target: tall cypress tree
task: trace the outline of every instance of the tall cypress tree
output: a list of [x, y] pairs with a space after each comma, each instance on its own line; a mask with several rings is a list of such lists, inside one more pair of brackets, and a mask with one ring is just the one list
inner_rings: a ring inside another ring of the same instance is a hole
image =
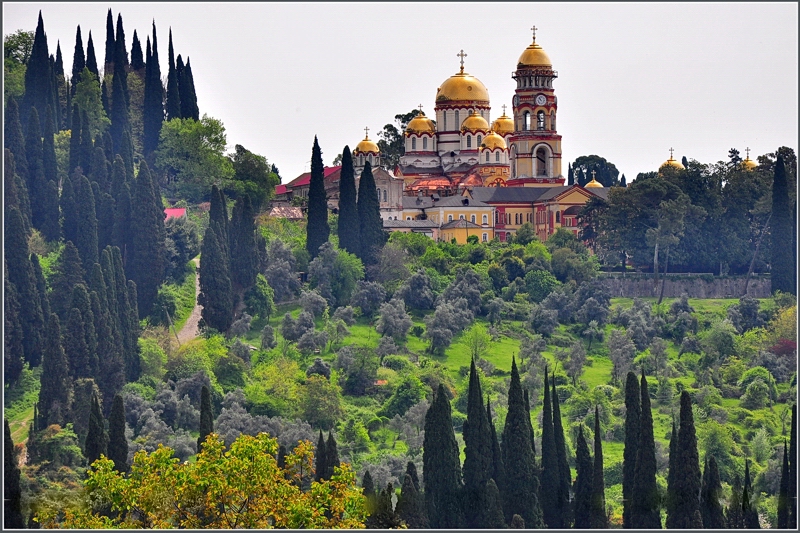
[[200, 285], [200, 292], [197, 299], [199, 304], [203, 306], [202, 317], [207, 325], [219, 331], [227, 331], [233, 320], [233, 299], [231, 293], [231, 284], [229, 270], [225, 256], [218, 242], [213, 226], [211, 224], [206, 231], [202, 244], [199, 279]]
[[576, 442], [576, 466], [577, 474], [574, 486], [574, 529], [587, 529], [591, 528], [592, 507], [593, 471], [593, 464], [583, 432], [583, 424], [581, 424]]
[[199, 436], [197, 442], [197, 452], [201, 452], [201, 446], [205, 441], [208, 435], [213, 432], [213, 417], [210, 392], [207, 386], [203, 385], [201, 392], [201, 402], [200, 419]]
[[13, 96], [9, 96], [8, 102], [6, 106], [6, 113], [4, 125], [4, 147], [13, 154], [14, 169], [19, 176], [24, 180], [27, 186], [28, 174], [28, 165], [25, 150], [26, 139], [22, 127], [17, 103]]
[[43, 216], [42, 209], [44, 192], [46, 185], [43, 164], [43, 154], [41, 132], [39, 125], [39, 117], [36, 108], [31, 108], [30, 110], [25, 139], [25, 151], [28, 163], [27, 185], [31, 208], [31, 224], [38, 229], [42, 227]]
[[669, 447], [669, 467], [667, 479], [666, 510], [666, 527], [669, 529], [675, 529], [674, 522], [676, 516], [675, 501], [676, 503], [675, 492], [677, 488], [675, 482], [675, 476], [678, 469], [676, 465], [678, 460], [678, 454], [677, 447], [678, 443], [677, 430], [674, 419], [672, 422], [672, 429]]
[[552, 412], [552, 404], [550, 398], [550, 389], [547, 376], [547, 368], [545, 368], [542, 426], [541, 492], [543, 517], [548, 528], [562, 528], [563, 524], [559, 504], [559, 492], [560, 482], [557, 453], [555, 447], [555, 442]]
[[107, 15], [104, 65], [104, 72], [109, 73], [113, 72], [114, 64], [115, 39], [113, 18], [111, 9], [109, 7]]
[[722, 490], [717, 462], [713, 455], [706, 458], [706, 464], [703, 476], [700, 507], [703, 520], [703, 527], [706, 529], [724, 529], [726, 526], [725, 518], [720, 501]]
[[623, 527], [630, 528], [630, 505], [633, 496], [632, 492], [640, 428], [641, 410], [639, 384], [634, 372], [628, 372], [626, 379], [625, 392], [626, 417], [625, 424], [625, 436], [623, 456], [622, 488], [623, 492]]
[[47, 292], [47, 286], [39, 260], [37, 253], [31, 253], [30, 258], [39, 297], [40, 306], [43, 314], [43, 322], [45, 316], [49, 317], [51, 311], [49, 303], [49, 298]]
[[134, 381], [138, 380], [141, 374], [141, 363], [139, 345], [137, 340], [139, 336], [139, 315], [137, 303], [137, 288], [134, 280], [128, 280], [126, 286], [129, 297], [128, 317], [129, 329], [129, 348], [125, 360], [126, 375], [129, 381]]
[[61, 195], [59, 201], [62, 218], [62, 231], [65, 241], [77, 242], [78, 238], [79, 224], [79, 212], [75, 194], [75, 186], [79, 186], [81, 174], [77, 168], [72, 177], [66, 176], [63, 181]]
[[146, 161], [142, 161], [133, 196], [131, 218], [137, 222], [132, 229], [132, 252], [129, 258], [128, 276], [136, 283], [138, 295], [138, 307], [145, 315], [150, 313], [160, 285], [164, 281], [165, 265], [165, 241], [164, 214], [158, 189], [154, 185]]
[[361, 243], [360, 252], [360, 258], [365, 265], [375, 264], [378, 260], [380, 250], [385, 242], [385, 235], [383, 229], [383, 224], [380, 214], [380, 205], [370, 163], [366, 162], [359, 181], [357, 208], [358, 212]]
[[[78, 163], [82, 169], [83, 175], [88, 175], [91, 171], [92, 161], [94, 150], [94, 145], [91, 133], [91, 125], [86, 111], [81, 111], [81, 127]], [[77, 186], [77, 184], [72, 185]]]
[[144, 58], [140, 41], [136, 29], [134, 31], [132, 42], [130, 67], [132, 71], [139, 73], [140, 77], [142, 75], [141, 71], [145, 68]]
[[152, 31], [153, 36], [152, 53], [150, 51], [150, 37], [147, 38], [145, 65], [145, 91], [143, 109], [143, 150], [146, 158], [151, 158], [158, 145], [160, 132], [164, 119], [164, 90], [161, 79], [157, 45], [157, 38], [155, 22], [153, 22]]
[[86, 67], [91, 72], [97, 76], [99, 81], [99, 71], [93, 41], [92, 34], [90, 30], [88, 38], [86, 56]]
[[107, 455], [108, 451], [108, 436], [105, 429], [105, 422], [97, 396], [93, 391], [91, 402], [91, 408], [87, 433], [84, 446], [87, 463], [90, 465], [102, 455]]
[[749, 462], [746, 458], [745, 465], [745, 475], [742, 499], [742, 508], [744, 523], [744, 527], [747, 529], [760, 529], [760, 525], [757, 510], [752, 505], [750, 499], [750, 495], [752, 491], [751, 481], [749, 471]]
[[594, 441], [594, 457], [590, 506], [591, 511], [590, 516], [590, 521], [592, 529], [604, 529], [608, 527], [608, 521], [605, 506], [604, 481], [603, 468], [603, 457], [600, 425], [599, 420], [599, 410], [596, 405], [595, 412]]
[[315, 474], [315, 480], [319, 482], [324, 479], [327, 468], [326, 464], [325, 449], [326, 451], [325, 441], [321, 430], [319, 430], [319, 436], [316, 451]]
[[48, 107], [46, 111], [45, 127], [43, 136], [42, 151], [42, 158], [44, 177], [46, 186], [41, 199], [41, 224], [40, 229], [44, 237], [51, 242], [59, 239], [60, 235], [58, 193], [58, 173], [54, 141], [55, 127], [54, 117], [52, 108]]
[[326, 479], [330, 479], [334, 476], [334, 467], [340, 467], [340, 460], [339, 458], [337, 444], [332, 432], [329, 432], [328, 438], [326, 444], [325, 458], [326, 460]]
[[695, 511], [699, 510], [699, 497], [701, 485], [701, 478], [695, 429], [693, 420], [691, 400], [688, 392], [684, 390], [681, 394], [677, 447], [677, 460], [674, 465], [670, 463], [670, 468], [675, 467], [673, 482], [675, 489], [673, 493], [674, 517], [669, 518], [673, 528], [691, 529]]
[[642, 373], [640, 390], [641, 394], [641, 404], [640, 430], [637, 448], [637, 456], [632, 491], [632, 498], [630, 512], [630, 520], [631, 528], [638, 529], [661, 529], [659, 506], [659, 497], [656, 476], [657, 465], [656, 463], [652, 413], [647, 383], [644, 373]]
[[792, 245], [794, 231], [792, 221], [792, 202], [789, 193], [784, 161], [782, 156], [778, 155], [775, 166], [772, 188], [771, 255], [772, 270], [771, 268], [772, 290], [796, 294], [796, 259], [792, 252]]
[[789, 519], [789, 499], [790, 495], [789, 490], [789, 465], [787, 445], [784, 439], [783, 455], [783, 459], [777, 507], [778, 529], [788, 529]]
[[360, 256], [360, 229], [356, 199], [355, 177], [351, 153], [349, 146], [345, 146], [342, 155], [342, 163], [339, 186], [339, 218], [338, 227], [339, 247], [357, 256]]
[[75, 168], [81, 165], [81, 145], [82, 119], [79, 107], [75, 104], [72, 108], [71, 132], [70, 136], [69, 159], [67, 171], [67, 175], [70, 176], [74, 172]]
[[109, 427], [108, 456], [114, 463], [114, 468], [120, 472], [127, 472], [129, 468], [127, 464], [128, 448], [128, 444], [125, 435], [125, 411], [123, 399], [121, 395], [115, 394], [109, 420]]
[[113, 72], [115, 78], [120, 78], [121, 84], [124, 92], [126, 105], [129, 103], [128, 86], [127, 81], [127, 74], [129, 66], [127, 50], [125, 43], [125, 36], [121, 14], [118, 13], [116, 29], [114, 52], [114, 67]]
[[50, 307], [52, 312], [57, 314], [60, 318], [66, 321], [68, 311], [71, 309], [71, 301], [74, 288], [76, 285], [84, 283], [85, 275], [77, 249], [71, 241], [67, 241], [55, 266], [54, 272], [51, 281]]
[[65, 72], [63, 66], [63, 58], [60, 46], [60, 41], [57, 41], [56, 59], [54, 65], [54, 74], [56, 78], [56, 88], [58, 100], [56, 106], [53, 110], [55, 128], [59, 131], [69, 128], [70, 91], [65, 76]]
[[4, 527], [10, 529], [21, 529], [25, 527], [21, 507], [21, 493], [20, 478], [21, 476], [18, 463], [18, 454], [16, 453], [9, 426], [8, 420], [4, 418], [4, 514]]
[[26, 117], [31, 107], [36, 108], [40, 122], [39, 131], [44, 127], [43, 122], [47, 105], [54, 107], [56, 102], [55, 93], [54, 77], [50, 61], [47, 42], [42, 15], [40, 11], [30, 55], [26, 66], [25, 77], [25, 92], [21, 109], [25, 112], [21, 116]]
[[376, 493], [370, 471], [366, 469], [362, 479], [362, 492], [365, 497], [367, 515], [370, 515], [374, 512], [376, 504]]
[[558, 496], [559, 513], [562, 518], [562, 523], [564, 527], [568, 527], [571, 523], [570, 495], [569, 490], [571, 483], [571, 472], [567, 460], [566, 445], [560, 411], [559, 399], [555, 384], [555, 377], [553, 373], [551, 380], [552, 384], [553, 419], [554, 438], [559, 477]]
[[67, 322], [65, 326], [62, 344], [69, 361], [70, 375], [73, 379], [90, 377], [89, 350], [86, 344], [86, 335], [84, 325], [84, 321], [80, 311], [76, 307], [69, 310]]
[[72, 395], [72, 383], [69, 376], [69, 369], [66, 356], [61, 343], [61, 330], [58, 318], [55, 314], [50, 314], [47, 327], [44, 331], [46, 336], [42, 359], [41, 387], [37, 406], [40, 420], [38, 424], [39, 427], [46, 427], [52, 424], [64, 425], [67, 421], [71, 420], [70, 412]]
[[486, 505], [486, 483], [491, 479], [492, 469], [492, 447], [491, 434], [486, 413], [483, 406], [483, 398], [474, 358], [470, 366], [467, 405], [467, 419], [464, 424], [462, 433], [465, 445], [465, 459], [463, 467], [464, 487], [464, 505], [466, 526], [470, 528], [478, 528], [487, 527], [482, 522], [482, 515]]
[[742, 488], [741, 479], [738, 474], [734, 477], [734, 481], [731, 488], [731, 496], [729, 505], [726, 511], [726, 525], [728, 529], [742, 529], [745, 527], [744, 522], [744, 517], [742, 507]]
[[95, 204], [94, 193], [89, 181], [85, 176], [80, 176], [80, 188], [77, 188], [76, 201], [78, 212], [77, 240], [75, 244], [80, 254], [85, 272], [90, 272], [93, 265], [98, 262], [98, 246], [96, 209]]
[[231, 274], [231, 281], [244, 290], [254, 285], [260, 262], [256, 245], [256, 237], [255, 214], [249, 195], [244, 195], [237, 200], [233, 210], [233, 216], [231, 222], [231, 248], [230, 252]]
[[[114, 147], [115, 153], [122, 153], [125, 148], [124, 144], [124, 134], [130, 131], [130, 122], [128, 104], [125, 93], [126, 92], [122, 75], [114, 75], [112, 83], [111, 124], [110, 131]], [[120, 70], [117, 66], [114, 70]]]
[[85, 57], [81, 34], [80, 25], [78, 25], [76, 32], [76, 40], [73, 57], [73, 61], [71, 83], [71, 95], [74, 97], [78, 82], [81, 80], [81, 74], [86, 65]]
[[423, 529], [428, 527], [428, 521], [425, 512], [424, 500], [415, 485], [411, 476], [407, 473], [404, 473], [400, 496], [398, 498], [395, 511], [399, 518], [411, 529]]
[[503, 462], [502, 453], [499, 443], [495, 426], [491, 412], [490, 403], [487, 397], [486, 413], [492, 440], [492, 478], [495, 482], [496, 486], [500, 492], [502, 505], [502, 496], [505, 484], [505, 470]]
[[181, 118], [181, 110], [180, 97], [173, 45], [171, 27], [169, 33], [168, 58], [168, 73], [166, 99], [166, 117], [168, 121], [176, 118]]
[[187, 56], [187, 61], [185, 66], [181, 71], [179, 81], [179, 94], [182, 118], [188, 119], [199, 120], [199, 111], [193, 77], [189, 58]]
[[506, 488], [503, 497], [506, 519], [510, 522], [514, 514], [519, 514], [530, 528], [542, 528], [542, 511], [537, 496], [539, 481], [535, 474], [535, 458], [530, 440], [529, 421], [530, 414], [525, 408], [522, 388], [515, 358], [512, 357], [511, 378], [508, 395], [508, 410], [502, 440], [503, 463], [508, 466], [506, 473]]
[[425, 431], [423, 446], [424, 491], [428, 517], [432, 528], [462, 528], [463, 522], [460, 503], [461, 475], [459, 452], [452, 424], [451, 409], [443, 384], [439, 384], [438, 389], [426, 414], [424, 427]]
[[328, 216], [327, 203], [324, 185], [324, 169], [322, 161], [321, 152], [316, 135], [315, 137], [312, 150], [311, 165], [311, 173], [308, 200], [308, 214], [306, 248], [312, 259], [318, 255], [320, 246], [328, 241], [330, 230], [327, 220]]
[[20, 320], [20, 305], [16, 289], [9, 281], [6, 267], [4, 273], [4, 331], [3, 374], [4, 384], [11, 384], [16, 383], [22, 372], [24, 364], [23, 332]]
[[[111, 315], [108, 307], [101, 303], [98, 293], [93, 290], [90, 295], [93, 314], [95, 319], [95, 331], [98, 339], [97, 346], [99, 372], [95, 378], [107, 406], [109, 399], [115, 396], [125, 384], [125, 368], [120, 331], [111, 327], [112, 322]], [[95, 264], [95, 270], [102, 277], [99, 264]], [[110, 454], [111, 448], [109, 448], [109, 458]]]
[[88, 373], [85, 377], [94, 377], [98, 374], [97, 343], [96, 331], [94, 327], [94, 314], [92, 310], [91, 299], [85, 284], [79, 284], [74, 287], [70, 307], [79, 311], [83, 323], [82, 327], [84, 339], [88, 352]]

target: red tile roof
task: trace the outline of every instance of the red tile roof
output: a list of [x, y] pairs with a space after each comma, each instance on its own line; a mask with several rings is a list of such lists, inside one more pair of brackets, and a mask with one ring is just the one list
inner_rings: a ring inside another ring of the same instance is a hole
[[282, 184], [275, 187], [275, 195], [285, 194], [287, 191], [287, 186], [286, 184]]
[[[307, 185], [310, 183], [311, 172], [307, 172], [302, 174], [287, 184], [285, 185], [292, 188]], [[324, 167], [323, 174], [323, 179], [330, 179], [332, 175], [341, 169], [341, 166], [336, 166], [332, 167]]]
[[186, 216], [186, 208], [165, 208], [164, 211], [166, 215], [165, 220], [172, 218], [180, 218]]

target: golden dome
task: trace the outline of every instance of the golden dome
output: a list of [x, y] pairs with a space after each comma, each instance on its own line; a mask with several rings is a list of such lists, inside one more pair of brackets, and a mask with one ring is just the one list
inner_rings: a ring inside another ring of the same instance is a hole
[[513, 119], [505, 114], [499, 117], [493, 122], [492, 126], [492, 130], [496, 132], [500, 135], [510, 134], [514, 132], [514, 126]]
[[741, 168], [744, 170], [749, 171], [755, 170], [758, 166], [758, 164], [750, 159], [749, 156], [744, 160], [743, 160], [741, 164]]
[[481, 148], [490, 150], [498, 148], [502, 149], [506, 149], [507, 147], [505, 140], [499, 135], [495, 131], [491, 131], [483, 140]]
[[462, 101], [477, 102], [489, 105], [489, 98], [488, 91], [482, 82], [476, 78], [464, 72], [463, 73], [463, 66], [461, 71], [444, 81], [437, 91], [435, 100], [436, 104], [443, 103], [447, 104]]
[[585, 188], [603, 188], [604, 186], [593, 178], [592, 180], [584, 185]]
[[519, 69], [530, 67], [547, 67], [551, 68], [552, 64], [550, 59], [543, 49], [535, 41], [535, 36], [532, 44], [527, 47], [520, 56], [517, 67]]
[[485, 131], [489, 130], [489, 124], [478, 112], [473, 110], [473, 111], [463, 122], [461, 126], [461, 130], [468, 130], [472, 131], [481, 130]]
[[424, 133], [435, 133], [435, 126], [432, 120], [428, 118], [421, 112], [413, 118], [408, 124], [406, 128], [406, 133], [415, 133], [419, 134]]
[[369, 153], [367, 152], [379, 153], [379, 149], [376, 143], [369, 139], [367, 134], [364, 139], [358, 143], [353, 153]]
[[668, 167], [672, 167], [678, 170], [682, 170], [685, 168], [684, 167], [681, 163], [671, 157], [668, 160], [663, 163], [659, 168], [659, 172], [660, 171]]

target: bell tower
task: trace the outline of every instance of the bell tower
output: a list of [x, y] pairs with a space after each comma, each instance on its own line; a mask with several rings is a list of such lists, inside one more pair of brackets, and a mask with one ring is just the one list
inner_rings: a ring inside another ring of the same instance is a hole
[[532, 26], [533, 41], [523, 52], [512, 76], [517, 85], [512, 103], [514, 126], [514, 132], [510, 137], [511, 180], [523, 180], [519, 184], [532, 186], [541, 185], [546, 186], [563, 185], [565, 181], [561, 169], [561, 137], [556, 130], [557, 101], [553, 87], [553, 81], [558, 75], [546, 53], [536, 41], [536, 27]]

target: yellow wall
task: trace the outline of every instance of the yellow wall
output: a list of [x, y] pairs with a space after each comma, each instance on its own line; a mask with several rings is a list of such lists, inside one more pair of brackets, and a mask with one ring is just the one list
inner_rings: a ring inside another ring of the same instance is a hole
[[457, 244], [466, 244], [468, 236], [474, 235], [478, 237], [479, 242], [483, 242], [482, 238], [485, 232], [487, 235], [486, 243], [494, 238], [494, 233], [493, 228], [489, 227], [485, 228], [460, 228], [442, 229], [440, 233], [440, 239], [449, 243], [455, 237]]

